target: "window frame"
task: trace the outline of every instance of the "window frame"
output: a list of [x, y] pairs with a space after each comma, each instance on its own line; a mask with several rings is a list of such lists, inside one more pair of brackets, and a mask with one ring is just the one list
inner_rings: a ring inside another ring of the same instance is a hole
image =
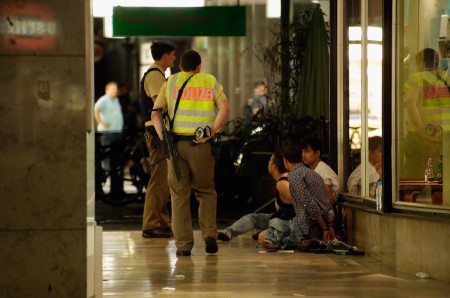
[[[433, 219], [438, 219], [450, 220], [450, 209], [437, 208], [431, 205], [419, 206], [396, 200], [399, 191], [398, 168], [397, 164], [399, 151], [397, 122], [399, 115], [396, 101], [400, 84], [398, 74], [398, 51], [399, 47], [398, 32], [399, 28], [397, 24], [399, 0], [392, 1], [383, 0], [382, 30], [383, 34], [382, 44], [383, 48], [382, 75], [382, 136], [383, 162], [382, 166], [383, 176], [383, 197], [384, 201], [382, 213], [392, 213], [401, 216], [412, 216], [420, 218]], [[338, 13], [337, 30], [337, 41], [342, 45], [337, 47], [337, 70], [339, 74], [337, 80], [338, 116], [338, 130], [340, 134], [338, 138], [338, 165], [341, 188], [345, 189], [346, 182], [344, 175], [344, 160], [343, 155], [346, 151], [344, 146], [348, 146], [343, 135], [348, 134], [348, 124], [344, 124], [349, 119], [344, 117], [344, 100], [348, 101], [348, 97], [345, 97], [344, 86], [345, 79], [343, 77], [348, 66], [344, 64], [348, 59], [348, 36], [346, 32], [345, 9], [348, 1], [337, 1], [336, 5]], [[361, 160], [364, 176], [362, 180], [365, 189], [359, 197], [345, 193], [341, 194], [341, 202], [346, 206], [360, 208], [372, 212], [378, 213], [375, 209], [375, 201], [367, 196], [368, 186], [365, 182], [367, 173], [366, 166], [368, 158], [366, 148], [361, 147]], [[367, 140], [367, 133], [368, 127], [366, 109], [362, 113], [361, 131], [363, 138]], [[361, 0], [362, 11], [367, 8], [367, 0]], [[362, 66], [367, 63], [367, 57], [365, 53], [363, 60]], [[366, 40], [363, 29], [363, 35], [361, 44], [364, 49], [363, 40]], [[362, 92], [362, 101], [366, 102], [367, 98]], [[363, 16], [361, 16], [361, 25], [363, 28]], [[362, 72], [366, 71], [366, 67]]]

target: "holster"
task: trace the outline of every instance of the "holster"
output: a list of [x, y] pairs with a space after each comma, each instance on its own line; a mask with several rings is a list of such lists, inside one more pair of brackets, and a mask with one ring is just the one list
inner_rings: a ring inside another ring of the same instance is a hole
[[144, 135], [147, 140], [151, 137], [150, 141], [151, 139], [150, 145], [152, 149], [159, 149], [162, 147], [162, 143], [158, 136], [154, 127], [152, 126], [146, 126], [145, 129], [146, 131]]

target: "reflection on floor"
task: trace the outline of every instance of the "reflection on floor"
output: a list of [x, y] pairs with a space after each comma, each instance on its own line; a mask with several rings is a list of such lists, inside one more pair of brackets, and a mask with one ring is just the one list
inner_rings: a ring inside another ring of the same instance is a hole
[[395, 272], [368, 256], [357, 256], [326, 254], [303, 253], [291, 251], [277, 252], [268, 252], [255, 247], [256, 242], [252, 240], [250, 234], [243, 235], [229, 242], [219, 242], [219, 254], [209, 255], [205, 253], [200, 231], [195, 230], [195, 244], [191, 257], [176, 257], [174, 239], [143, 239], [139, 230], [129, 231], [121, 231], [107, 231], [103, 233], [103, 275], [104, 279], [103, 288], [104, 297], [219, 297], [296, 297], [309, 296], [332, 297], [449, 297], [450, 284], [430, 279], [420, 279], [415, 276]]

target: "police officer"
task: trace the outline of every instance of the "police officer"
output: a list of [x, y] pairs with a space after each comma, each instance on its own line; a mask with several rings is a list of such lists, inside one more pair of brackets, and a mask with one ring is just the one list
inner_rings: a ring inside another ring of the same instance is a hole
[[[146, 141], [150, 156], [150, 163], [153, 163], [163, 155], [160, 142], [150, 120], [151, 111], [162, 85], [166, 82], [165, 73], [166, 69], [174, 66], [175, 56], [175, 45], [167, 41], [154, 41], [151, 46], [151, 52], [154, 62], [143, 75], [140, 85], [141, 105], [143, 113], [143, 119], [145, 123], [146, 137]], [[171, 229], [169, 225], [169, 214], [167, 206], [169, 194], [169, 189], [167, 179], [167, 163], [161, 162], [150, 168], [150, 174], [151, 176], [147, 187], [143, 215], [143, 229], [142, 236], [145, 238], [168, 238], [172, 236]]]
[[406, 129], [408, 132], [405, 141], [405, 155], [406, 159], [404, 173], [402, 173], [402, 178], [423, 178], [424, 172], [429, 157], [431, 157], [435, 166], [443, 149], [443, 133], [450, 130], [450, 115], [448, 107], [450, 106], [450, 88], [445, 71], [439, 68], [439, 54], [433, 49], [429, 48], [425, 48], [415, 56], [417, 71], [410, 75], [405, 85], [404, 100], [404, 105], [407, 111], [406, 118]]
[[[214, 76], [204, 73], [200, 73], [201, 65], [201, 58], [198, 52], [190, 49], [181, 54], [180, 67], [182, 71], [169, 77], [167, 82], [163, 84], [152, 113], [152, 121], [161, 140], [163, 139], [162, 126], [160, 120], [161, 115], [156, 109], [160, 108], [167, 110], [169, 119], [172, 124], [171, 133], [173, 134], [182, 178], [178, 181], [170, 160], [168, 169], [169, 173], [168, 177], [172, 206], [172, 229], [176, 242], [177, 256], [190, 256], [193, 245], [193, 233], [190, 206], [190, 199], [191, 189], [194, 193], [199, 203], [199, 222], [207, 253], [216, 253], [218, 249], [216, 241], [217, 237], [216, 211], [217, 205], [217, 197], [214, 181], [214, 166], [215, 160], [212, 152], [210, 140], [219, 130], [223, 125], [230, 111], [229, 104], [221, 85]], [[201, 133], [195, 138], [196, 131]]]

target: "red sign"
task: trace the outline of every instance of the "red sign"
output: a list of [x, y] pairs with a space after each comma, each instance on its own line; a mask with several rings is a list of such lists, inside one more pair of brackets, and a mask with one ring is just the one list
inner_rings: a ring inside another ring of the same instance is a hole
[[21, 1], [14, 1], [0, 7], [0, 14], [2, 20], [0, 24], [0, 31], [3, 48], [9, 50], [49, 51], [55, 49], [56, 39], [56, 25], [53, 14], [53, 10], [46, 5], [38, 3]]

